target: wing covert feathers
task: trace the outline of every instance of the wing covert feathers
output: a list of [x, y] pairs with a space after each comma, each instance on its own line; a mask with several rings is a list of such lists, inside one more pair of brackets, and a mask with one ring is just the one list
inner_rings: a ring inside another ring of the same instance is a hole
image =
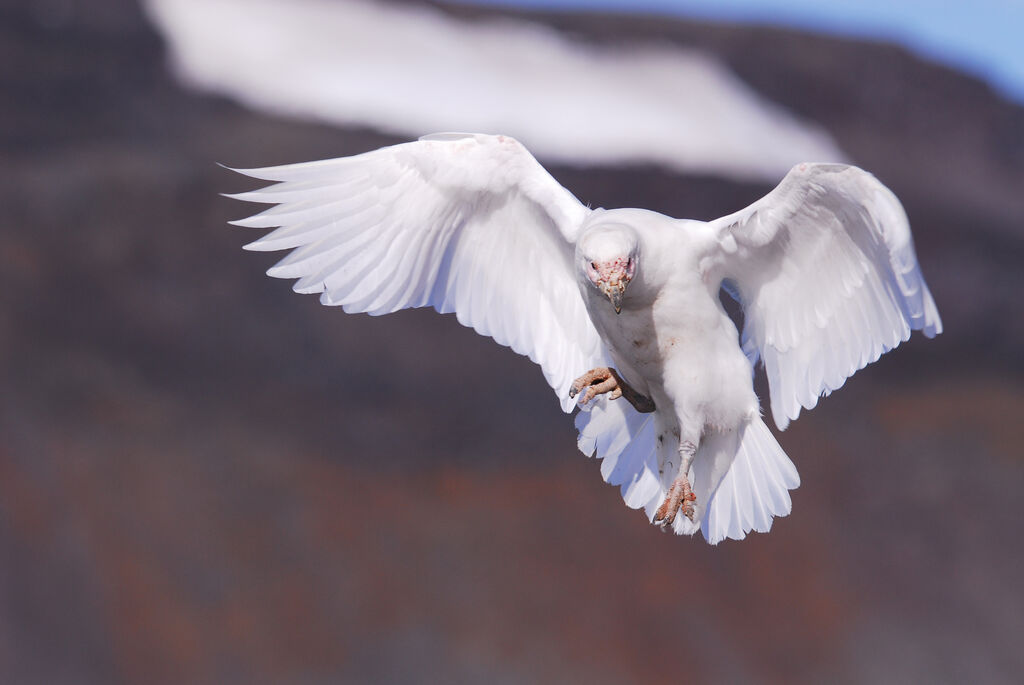
[[773, 191], [744, 210], [709, 223], [717, 242], [711, 266], [740, 296], [746, 318], [741, 342], [749, 357], [763, 360], [769, 381], [772, 415], [781, 430], [805, 408], [813, 408], [820, 397], [840, 388], [848, 377], [919, 330], [930, 338], [942, 331], [941, 320], [917, 262], [907, 218], [895, 195], [868, 173], [851, 166], [832, 164], [804, 164], [796, 166]]

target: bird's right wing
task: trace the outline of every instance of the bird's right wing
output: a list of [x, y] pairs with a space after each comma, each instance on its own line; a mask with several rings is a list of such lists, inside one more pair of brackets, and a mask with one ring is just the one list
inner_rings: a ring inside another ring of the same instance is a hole
[[442, 313], [455, 312], [459, 322], [538, 362], [566, 412], [575, 406], [568, 394], [572, 380], [605, 359], [604, 347], [590, 319], [576, 281], [573, 260], [577, 232], [590, 211], [550, 176], [519, 142], [507, 137], [467, 134], [439, 134], [351, 157], [260, 169], [238, 170], [245, 175], [278, 183], [262, 189], [229, 196], [237, 199], [277, 204], [267, 211], [233, 223], [245, 227], [278, 228], [245, 247], [251, 250], [293, 250], [267, 273], [273, 277], [298, 279], [293, 289], [303, 293], [320, 293], [323, 304], [342, 306], [345, 311], [378, 315], [413, 307], [431, 306]]

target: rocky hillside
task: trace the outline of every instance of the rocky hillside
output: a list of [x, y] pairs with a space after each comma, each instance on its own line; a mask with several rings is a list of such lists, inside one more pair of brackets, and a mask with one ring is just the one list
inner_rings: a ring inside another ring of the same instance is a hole
[[[432, 312], [350, 318], [261, 275], [275, 257], [239, 250], [253, 233], [224, 225], [247, 209], [216, 194], [248, 186], [214, 164], [259, 165], [359, 152], [395, 141], [372, 131], [335, 129], [272, 118], [181, 89], [167, 72], [162, 42], [130, 0], [77, 3], [2, 0], [0, 21], [0, 421], [0, 681], [13, 683], [210, 682], [798, 682], [1017, 682], [1024, 676], [1021, 493], [1024, 488], [1024, 325], [1017, 313], [1024, 277], [1024, 108], [1002, 101], [983, 84], [893, 47], [771, 30], [599, 15], [527, 15], [592, 41], [670, 41], [715, 53], [760, 93], [827, 128], [852, 158], [888, 183], [906, 203], [924, 269], [947, 327], [940, 339], [915, 339], [861, 373], [779, 437], [804, 477], [790, 517], [777, 521], [771, 533], [717, 546], [660, 535], [601, 481], [597, 464], [575, 451], [574, 433], [533, 364]], [[553, 174], [591, 205], [644, 207], [703, 219], [736, 210], [769, 189], [647, 168], [555, 169]], [[470, 22], [488, 12], [449, 8]]]

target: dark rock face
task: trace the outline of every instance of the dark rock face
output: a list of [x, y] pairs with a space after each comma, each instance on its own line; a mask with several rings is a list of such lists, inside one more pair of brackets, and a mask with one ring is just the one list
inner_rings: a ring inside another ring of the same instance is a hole
[[[717, 546], [660, 535], [599, 479], [598, 466], [575, 451], [574, 432], [532, 363], [429, 311], [378, 318], [343, 316], [261, 275], [275, 257], [239, 251], [252, 233], [223, 225], [247, 210], [215, 193], [242, 189], [241, 181], [213, 164], [261, 165], [355, 153], [396, 141], [370, 131], [341, 130], [272, 119], [180, 89], [165, 72], [162, 46], [132, 2], [109, 0], [83, 7], [55, 1], [0, 5], [0, 208], [0, 682], [610, 682], [1016, 682], [1022, 677], [1024, 526], [1018, 507], [1024, 483], [1024, 330], [1017, 301], [1024, 287], [1024, 112], [965, 76], [920, 62], [896, 48], [775, 31], [596, 16], [544, 15], [544, 20], [591, 40], [668, 40], [709, 50], [765, 95], [828, 128], [852, 157], [891, 186], [907, 205], [923, 265], [948, 331], [933, 342], [916, 338], [859, 374], [779, 437], [804, 477], [791, 514], [766, 535]], [[646, 207], [705, 219], [736, 210], [768, 189], [647, 169], [552, 169], [555, 176], [591, 205]], [[482, 11], [458, 9], [470, 21]]]

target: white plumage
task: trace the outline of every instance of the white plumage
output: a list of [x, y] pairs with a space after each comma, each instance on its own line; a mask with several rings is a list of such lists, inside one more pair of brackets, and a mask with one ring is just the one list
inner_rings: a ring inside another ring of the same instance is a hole
[[[680, 533], [703, 532], [709, 543], [769, 529], [773, 517], [790, 513], [789, 490], [800, 484], [796, 470], [763, 422], [752, 384], [752, 366], [760, 357], [768, 374], [773, 417], [780, 429], [858, 370], [920, 329], [930, 337], [942, 331], [937, 310], [918, 267], [905, 214], [895, 196], [871, 175], [850, 165], [804, 164], [794, 168], [770, 194], [738, 213], [710, 222], [678, 220], [640, 209], [590, 210], [558, 184], [517, 141], [503, 136], [441, 134], [347, 158], [239, 171], [276, 184], [230, 197], [277, 205], [236, 225], [276, 229], [245, 247], [254, 250], [293, 250], [268, 275], [297, 279], [295, 291], [321, 293], [322, 303], [377, 315], [409, 307], [433, 306], [538, 363], [567, 413], [577, 404], [569, 396], [575, 378], [596, 367], [614, 367], [626, 387], [653, 401], [653, 413], [640, 413], [635, 404], [601, 395], [585, 404], [576, 419], [581, 451], [601, 458], [604, 480], [620, 487], [626, 503]], [[674, 485], [685, 481], [696, 497], [691, 509], [682, 498], [684, 516], [664, 515]], [[742, 303], [745, 323], [741, 337], [718, 299], [722, 286]]]

